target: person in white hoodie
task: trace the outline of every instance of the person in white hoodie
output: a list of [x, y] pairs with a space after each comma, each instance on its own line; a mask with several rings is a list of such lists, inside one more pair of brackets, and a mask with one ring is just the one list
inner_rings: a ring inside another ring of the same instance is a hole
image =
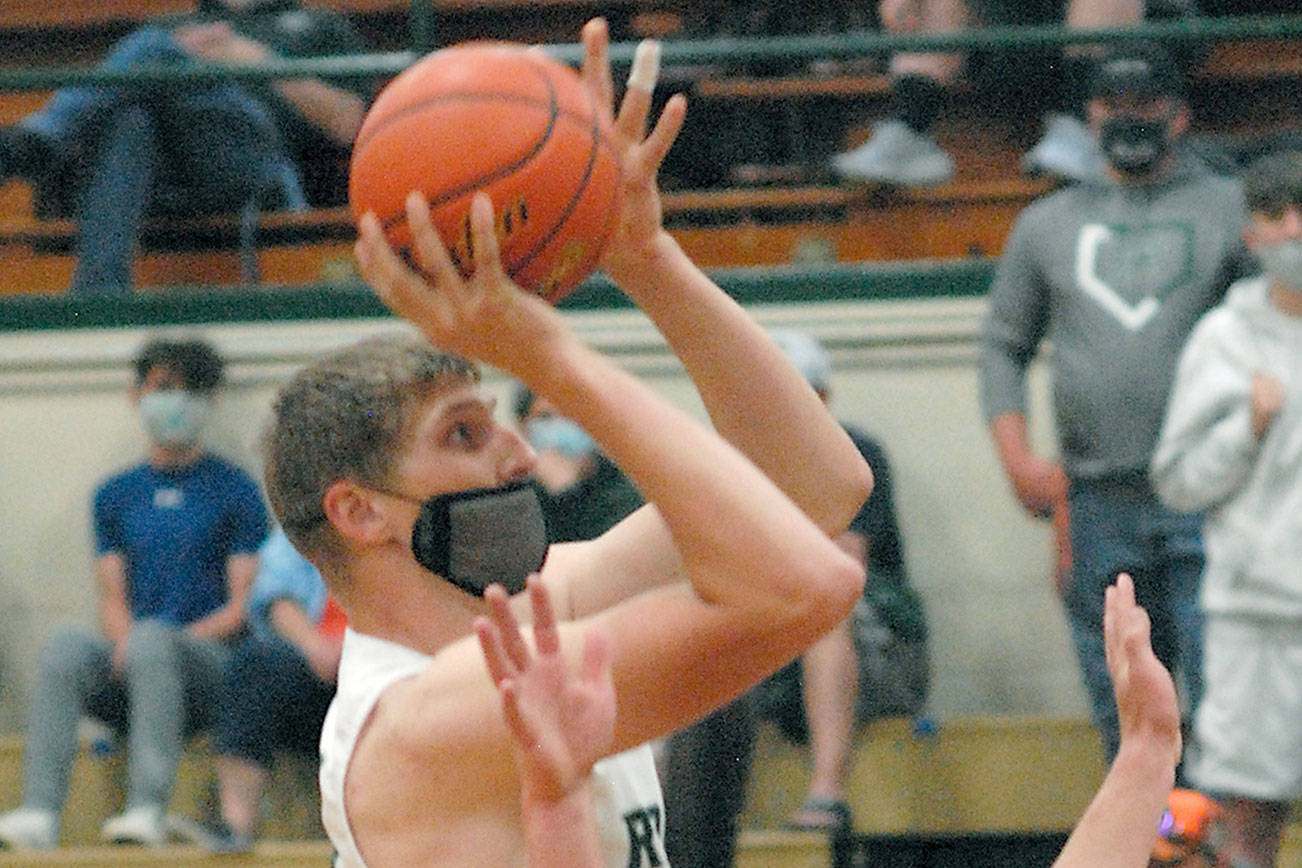
[[1273, 865], [1291, 803], [1302, 790], [1302, 626], [1302, 152], [1282, 152], [1260, 159], [1245, 175], [1245, 194], [1251, 211], [1244, 237], [1261, 262], [1264, 274], [1235, 283], [1224, 302], [1201, 318], [1184, 348], [1151, 471], [1157, 493], [1170, 508], [1182, 511], [1205, 511], [1206, 570], [1199, 601], [1205, 617], [1205, 694], [1195, 716], [1190, 776], [1194, 784], [1224, 802], [1235, 868]]

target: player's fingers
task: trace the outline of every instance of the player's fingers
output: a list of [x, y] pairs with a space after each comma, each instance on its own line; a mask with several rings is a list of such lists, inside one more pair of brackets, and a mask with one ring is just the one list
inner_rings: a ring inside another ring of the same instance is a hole
[[527, 587], [531, 602], [535, 645], [540, 656], [559, 652], [560, 646], [557, 624], [547, 588], [536, 574], [529, 577]]
[[646, 124], [659, 71], [660, 43], [654, 40], [643, 40], [637, 47], [625, 91], [616, 121], [617, 132], [627, 141], [641, 142], [645, 134]]
[[399, 314], [406, 315], [413, 311], [413, 284], [419, 281], [394, 252], [374, 214], [367, 212], [358, 223], [359, 236], [355, 248], [359, 271], [364, 280], [375, 289], [383, 302]]
[[514, 674], [514, 668], [506, 657], [501, 640], [501, 635], [497, 627], [489, 618], [481, 616], [474, 619], [473, 626], [481, 648], [491, 680], [500, 687], [502, 681]]
[[508, 597], [502, 586], [495, 584], [489, 586], [485, 593], [485, 598], [489, 604], [491, 617], [500, 632], [502, 644], [506, 656], [517, 670], [523, 670], [528, 666], [530, 658], [529, 649], [520, 632], [518, 623], [510, 607]]
[[613, 85], [609, 62], [609, 36], [607, 23], [604, 18], [597, 17], [587, 22], [582, 31], [581, 38], [584, 49], [584, 58], [582, 66], [582, 74], [584, 81], [596, 102], [600, 111], [606, 114], [612, 110], [614, 98]]
[[647, 170], [653, 173], [657, 171], [672, 146], [684, 123], [687, 107], [686, 97], [682, 94], [675, 94], [670, 99], [661, 113], [651, 133], [644, 142], [641, 157]]
[[522, 747], [526, 749], [534, 745], [537, 741], [536, 733], [520, 709], [519, 694], [518, 687], [514, 679], [506, 679], [498, 684], [504, 718], [508, 727]]
[[474, 275], [480, 285], [494, 287], [500, 285], [503, 274], [498, 241], [496, 236], [492, 203], [487, 194], [480, 192], [475, 195], [472, 201], [470, 212], [471, 241], [473, 248]]
[[405, 204], [408, 226], [412, 236], [419, 266], [436, 281], [437, 285], [444, 286], [451, 282], [460, 280], [460, 276], [452, 262], [447, 250], [432, 221], [428, 201], [420, 191], [413, 191], [408, 194]]

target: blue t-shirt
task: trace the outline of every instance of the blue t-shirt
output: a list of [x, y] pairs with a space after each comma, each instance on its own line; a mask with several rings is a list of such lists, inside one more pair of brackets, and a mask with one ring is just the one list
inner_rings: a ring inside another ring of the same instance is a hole
[[270, 607], [278, 600], [287, 599], [297, 604], [314, 624], [321, 619], [327, 600], [327, 590], [319, 570], [294, 548], [282, 529], [276, 528], [259, 550], [259, 569], [246, 602], [246, 620], [253, 634], [259, 639], [268, 640], [276, 639], [279, 635], [270, 621]]
[[125, 562], [127, 603], [134, 619], [153, 618], [178, 627], [192, 623], [221, 607], [227, 601], [226, 564], [230, 556], [255, 553], [267, 534], [267, 513], [255, 481], [243, 470], [217, 457], [205, 456], [188, 467], [161, 469], [143, 463], [105, 481], [94, 495], [93, 524], [98, 555], [117, 553]]

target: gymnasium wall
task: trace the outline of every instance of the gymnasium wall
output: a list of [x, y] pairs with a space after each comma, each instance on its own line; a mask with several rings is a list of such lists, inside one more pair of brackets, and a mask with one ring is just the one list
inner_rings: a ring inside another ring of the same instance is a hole
[[[1064, 621], [1051, 587], [1051, 542], [1048, 527], [1024, 516], [1003, 480], [977, 409], [975, 361], [982, 301], [976, 298], [918, 301], [839, 302], [753, 308], [762, 322], [806, 328], [826, 342], [834, 359], [833, 408], [837, 416], [878, 436], [893, 461], [908, 567], [925, 600], [932, 628], [935, 667], [931, 713], [941, 718], [969, 714], [1084, 716], [1086, 712]], [[127, 397], [130, 358], [150, 331], [137, 328], [0, 333], [0, 573], [0, 732], [21, 730], [39, 648], [52, 629], [65, 622], [95, 623], [89, 496], [99, 480], [142, 455], [143, 439]], [[230, 360], [228, 387], [221, 397], [209, 437], [214, 449], [257, 472], [255, 440], [267, 416], [271, 395], [290, 372], [322, 351], [368, 334], [404, 329], [395, 319], [221, 325], [203, 331]], [[594, 311], [568, 314], [579, 332], [682, 406], [702, 412], [682, 371], [644, 317], [631, 311]], [[1033, 381], [1035, 436], [1050, 449], [1044, 370], [1037, 366]], [[509, 384], [500, 376], [488, 376], [488, 387], [505, 397]]]

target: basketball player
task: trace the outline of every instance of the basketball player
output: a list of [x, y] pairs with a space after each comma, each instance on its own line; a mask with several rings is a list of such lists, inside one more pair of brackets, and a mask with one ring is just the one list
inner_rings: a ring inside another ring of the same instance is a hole
[[[761, 327], [693, 265], [662, 226], [655, 173], [684, 119], [684, 98], [671, 99], [649, 136], [644, 134], [655, 74], [643, 51], [615, 123], [625, 203], [602, 267], [655, 323], [695, 384], [715, 429], [707, 429], [578, 340], [557, 310], [515, 286], [502, 272], [488, 197], [479, 195], [470, 211], [475, 273], [460, 278], [430, 221], [426, 201], [414, 193], [406, 204], [419, 274], [391, 250], [373, 214], [360, 220], [357, 256], [362, 275], [426, 340], [369, 340], [307, 367], [281, 390], [267, 441], [266, 480], [271, 502], [295, 546], [316, 563], [349, 616], [336, 699], [322, 732], [322, 814], [342, 866], [521, 866], [527, 859], [519, 771], [502, 707], [474, 636], [473, 622], [490, 611], [484, 588], [498, 581], [516, 596], [535, 569], [558, 614], [557, 641], [571, 667], [581, 668], [583, 638], [594, 628], [610, 637], [611, 674], [618, 703], [611, 753], [594, 767], [592, 786], [604, 865], [664, 866], [662, 802], [648, 743], [738, 695], [845, 618], [862, 592], [863, 570], [833, 543], [870, 491], [872, 474], [847, 436]], [[540, 511], [527, 484], [533, 455], [518, 435], [497, 422], [465, 357], [513, 375], [588, 432], [634, 481], [649, 504], [594, 541], [545, 547]], [[612, 105], [605, 24], [597, 20], [584, 29], [585, 78], [603, 106]], [[527, 596], [510, 602], [519, 618], [531, 619]]]

